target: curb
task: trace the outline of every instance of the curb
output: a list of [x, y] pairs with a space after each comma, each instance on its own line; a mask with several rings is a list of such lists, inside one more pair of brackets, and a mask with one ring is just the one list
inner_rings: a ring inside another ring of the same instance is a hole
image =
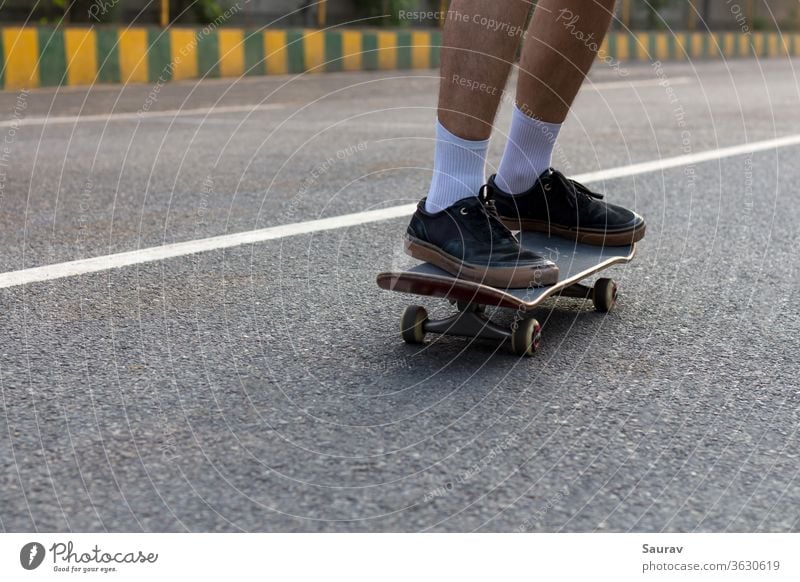
[[730, 32], [711, 32], [697, 33], [677, 32], [673, 33], [661, 32], [619, 33], [608, 33], [597, 56], [602, 58], [604, 49], [609, 57], [621, 61], [673, 61], [705, 59], [768, 58], [775, 57], [800, 56], [800, 34], [795, 33], [763, 32], [736, 33]]
[[[160, 28], [48, 27], [0, 27], [0, 89], [19, 89], [65, 85], [72, 86], [99, 83], [162, 83], [170, 80], [345, 71], [429, 69], [438, 67], [441, 34], [439, 30], [289, 29], [250, 30], [207, 26], [203, 28]], [[800, 56], [800, 34], [760, 33], [684, 33], [644, 32], [632, 34], [613, 32], [607, 35], [597, 56], [600, 60], [639, 61], [791, 56]]]
[[87, 28], [3, 27], [0, 31], [0, 89], [15, 89], [65, 85], [90, 85], [96, 83], [160, 83], [172, 80], [341, 71], [428, 69], [438, 67], [440, 31], [368, 31], [343, 29], [331, 31], [300, 29], [247, 30], [228, 28], [129, 28], [125, 29]]

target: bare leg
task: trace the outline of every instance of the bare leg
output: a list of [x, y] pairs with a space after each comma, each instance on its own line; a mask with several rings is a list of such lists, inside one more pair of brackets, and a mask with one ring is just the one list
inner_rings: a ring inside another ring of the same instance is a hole
[[553, 147], [561, 126], [605, 36], [612, 14], [614, 0], [540, 0], [534, 13], [523, 51], [517, 88], [517, 105], [513, 112], [509, 135], [497, 175], [489, 180], [490, 193], [499, 216], [512, 229], [541, 231], [589, 244], [608, 245], [629, 245], [641, 239], [645, 233], [645, 221], [640, 215], [625, 208], [601, 200], [602, 196], [550, 169]]
[[503, 0], [499, 1], [473, 0], [453, 0], [443, 32], [443, 45], [441, 49], [441, 80], [438, 108], [438, 120], [452, 133], [466, 140], [485, 140], [490, 136], [493, 122], [523, 30], [531, 5], [530, 0]]
[[520, 64], [516, 97], [518, 107], [528, 115], [548, 123], [559, 123], [563, 122], [604, 38], [612, 17], [615, 0], [539, 0], [530, 25]]
[[522, 287], [551, 284], [558, 280], [558, 268], [554, 263], [520, 247], [519, 241], [501, 225], [494, 213], [490, 213], [478, 194], [485, 181], [485, 162], [492, 126], [530, 7], [529, 0], [453, 0], [444, 31], [440, 88], [433, 173], [428, 195], [414, 213], [406, 233], [405, 251], [417, 259], [430, 262], [457, 277], [503, 286]]
[[496, 177], [496, 183], [502, 191], [513, 194], [526, 192], [552, 164], [552, 156], [561, 125], [595, 57], [606, 31], [612, 15], [614, 0], [539, 0], [529, 27], [519, 68], [516, 103], [505, 149]]
[[476, 196], [485, 181], [485, 162], [489, 138], [496, 113], [518, 45], [522, 36], [530, 4], [525, 0], [507, 0], [495, 2], [484, 0], [454, 0], [448, 13], [441, 52], [442, 62], [433, 174], [425, 205], [427, 212], [439, 212], [462, 200]]

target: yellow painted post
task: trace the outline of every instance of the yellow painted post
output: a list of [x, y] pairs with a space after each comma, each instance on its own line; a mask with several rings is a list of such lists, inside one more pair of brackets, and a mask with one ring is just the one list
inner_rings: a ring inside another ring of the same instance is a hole
[[38, 48], [38, 34], [35, 28], [10, 27], [2, 29], [3, 54], [5, 55], [5, 89], [25, 89], [38, 87], [40, 82], [38, 66], [39, 53]]
[[738, 56], [742, 57], [746, 57], [750, 56], [751, 49], [750, 48], [749, 35], [738, 33], [738, 45], [739, 51]]
[[319, 28], [323, 28], [326, 26], [327, 14], [327, 0], [319, 0], [317, 6], [317, 25]]
[[120, 78], [123, 84], [134, 82], [144, 83], [148, 81], [148, 53], [147, 30], [140, 28], [120, 29], [118, 36], [119, 48]]
[[430, 68], [430, 33], [426, 31], [414, 31], [411, 36], [412, 52], [412, 69], [425, 69]]
[[735, 36], [731, 33], [725, 33], [723, 39], [723, 55], [725, 59], [729, 59], [735, 56]]
[[779, 50], [781, 56], [789, 56], [790, 54], [789, 36], [782, 33], [780, 33], [779, 38]]
[[67, 85], [90, 85], [94, 83], [97, 72], [97, 45], [95, 31], [90, 28], [64, 28], [64, 37], [67, 72]]
[[646, 32], [640, 32], [636, 34], [636, 42], [635, 51], [636, 59], [641, 61], [645, 61], [649, 60], [649, 37], [650, 33]]
[[617, 35], [616, 40], [617, 56], [617, 60], [624, 61], [628, 59], [630, 55], [629, 45], [630, 36], [624, 32]]
[[357, 71], [362, 69], [362, 32], [353, 30], [344, 30], [341, 32], [342, 44], [342, 68], [346, 71]]
[[171, 59], [173, 68], [171, 77], [175, 80], [198, 78], [197, 36], [194, 29], [174, 28], [174, 27], [169, 30], [170, 40]]
[[308, 72], [317, 73], [323, 72], [323, 67], [325, 58], [324, 41], [324, 32], [312, 29], [305, 29], [303, 35], [304, 70]]
[[169, 0], [161, 0], [160, 23], [162, 28], [169, 26]]
[[752, 50], [758, 58], [763, 54], [764, 50], [765, 39], [763, 33], [757, 33], [752, 35], [753, 41]]
[[378, 62], [378, 68], [381, 70], [393, 70], [397, 68], [397, 33], [388, 31], [378, 31], [377, 36]]
[[219, 68], [221, 77], [237, 77], [243, 75], [245, 66], [244, 47], [243, 39], [244, 35], [244, 31], [240, 29], [222, 28], [218, 30], [219, 52]]
[[773, 32], [768, 34], [767, 43], [768, 41], [767, 49], [769, 57], [774, 57], [778, 56], [778, 34]]
[[266, 55], [266, 69], [268, 74], [284, 74], [288, 73], [288, 51], [286, 47], [286, 32], [282, 30], [268, 30], [264, 32], [264, 43]]

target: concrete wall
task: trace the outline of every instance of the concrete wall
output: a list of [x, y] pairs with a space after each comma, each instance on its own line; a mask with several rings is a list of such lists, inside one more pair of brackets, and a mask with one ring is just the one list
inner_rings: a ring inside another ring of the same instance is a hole
[[309, 29], [287, 29], [269, 28], [265, 30], [205, 27], [201, 28], [174, 27], [164, 30], [154, 27], [15, 27], [0, 27], [0, 87], [7, 89], [29, 89], [44, 86], [71, 85], [91, 85], [97, 83], [151, 83], [157, 93], [163, 83], [173, 80], [280, 74], [318, 73], [339, 71], [428, 69], [438, 67], [441, 33], [437, 30], [377, 30], [340, 28], [325, 32]]
[[[157, 93], [163, 83], [176, 79], [235, 77], [249, 75], [311, 73], [366, 70], [423, 69], [438, 67], [441, 35], [438, 29], [388, 30], [340, 28], [325, 32], [308, 29], [261, 29], [172, 27], [166, 31], [156, 27], [5, 27], [0, 28], [0, 88], [17, 89], [59, 85], [90, 85], [96, 83], [151, 83]], [[721, 33], [611, 32], [603, 43], [598, 59], [610, 66], [617, 66], [619, 61], [639, 61], [800, 56], [800, 34], [756, 33]]]

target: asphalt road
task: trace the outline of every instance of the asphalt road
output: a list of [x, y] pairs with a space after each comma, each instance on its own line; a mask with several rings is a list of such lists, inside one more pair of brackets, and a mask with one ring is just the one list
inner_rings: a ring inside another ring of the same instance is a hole
[[[534, 358], [520, 359], [491, 343], [444, 338], [416, 348], [404, 345], [397, 334], [399, 314], [412, 298], [379, 290], [373, 281], [377, 271], [412, 263], [401, 250], [403, 217], [0, 290], [0, 529], [6, 531], [466, 531], [797, 531], [800, 527], [800, 385], [799, 145], [654, 171], [595, 184], [615, 202], [632, 206], [648, 218], [648, 234], [634, 262], [613, 271], [622, 288], [619, 309], [604, 317], [574, 299], [548, 304], [535, 314], [544, 324], [542, 351]], [[362, 73], [140, 86], [0, 93], [0, 273], [413, 202], [424, 194], [430, 175], [437, 77], [431, 73]], [[561, 135], [557, 166], [575, 174], [800, 133], [798, 61], [776, 60], [627, 67], [623, 73], [597, 66]], [[504, 102], [490, 154], [497, 165], [511, 110]], [[449, 310], [446, 302], [421, 300], [435, 314]]]

